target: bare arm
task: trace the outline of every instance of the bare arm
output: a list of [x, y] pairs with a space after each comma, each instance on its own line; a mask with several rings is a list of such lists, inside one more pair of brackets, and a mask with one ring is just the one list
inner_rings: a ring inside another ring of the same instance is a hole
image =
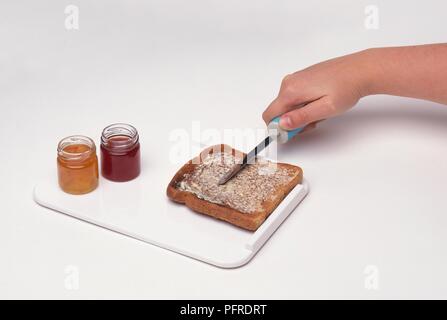
[[[278, 96], [264, 112], [263, 117], [267, 123], [276, 116], [282, 115], [280, 125], [286, 129], [292, 129], [341, 114], [355, 105], [364, 96], [376, 94], [386, 94], [418, 98], [432, 101], [447, 104], [447, 44], [434, 44], [429, 45], [387, 48], [376, 48], [329, 60], [315, 65], [287, 76], [283, 80]], [[305, 103], [304, 107], [296, 108]]]

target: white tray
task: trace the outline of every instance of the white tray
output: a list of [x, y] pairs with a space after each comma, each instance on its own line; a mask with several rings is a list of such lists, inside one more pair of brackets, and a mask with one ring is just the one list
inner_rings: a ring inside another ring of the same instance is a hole
[[306, 195], [308, 191], [308, 186], [306, 182], [295, 187], [285, 199], [256, 232], [249, 232], [229, 224], [204, 215], [193, 212], [185, 206], [173, 203], [165, 196], [165, 186], [169, 181], [161, 181], [151, 174], [127, 183], [113, 183], [101, 178], [99, 189], [87, 195], [75, 196], [64, 193], [59, 189], [55, 176], [39, 183], [34, 189], [34, 199], [40, 205], [96, 225], [157, 246], [223, 268], [235, 268], [248, 263], [285, 219], [290, 214]]

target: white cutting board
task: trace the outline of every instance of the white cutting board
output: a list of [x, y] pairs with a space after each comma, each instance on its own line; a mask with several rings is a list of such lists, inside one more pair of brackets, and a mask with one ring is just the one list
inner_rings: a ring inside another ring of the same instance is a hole
[[55, 176], [51, 176], [37, 184], [34, 191], [34, 199], [40, 205], [96, 225], [171, 251], [223, 268], [234, 268], [239, 267], [249, 262], [285, 219], [296, 207], [308, 192], [308, 186], [306, 182], [295, 187], [279, 206], [256, 232], [247, 231], [207, 216], [193, 212], [185, 206], [171, 202], [166, 196], [165, 188], [175, 172], [164, 173], [147, 170], [140, 177], [133, 181], [125, 183], [115, 183], [100, 178], [100, 186], [92, 193], [80, 196], [70, 195], [60, 190]]

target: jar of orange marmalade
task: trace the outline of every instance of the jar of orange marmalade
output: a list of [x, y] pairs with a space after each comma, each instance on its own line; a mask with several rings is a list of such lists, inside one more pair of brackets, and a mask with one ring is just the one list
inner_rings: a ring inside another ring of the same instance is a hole
[[64, 192], [77, 195], [89, 193], [97, 188], [99, 179], [98, 168], [98, 159], [96, 153], [96, 146], [92, 139], [84, 136], [77, 135], [65, 138], [59, 143], [57, 152], [58, 152], [57, 162], [59, 186]]

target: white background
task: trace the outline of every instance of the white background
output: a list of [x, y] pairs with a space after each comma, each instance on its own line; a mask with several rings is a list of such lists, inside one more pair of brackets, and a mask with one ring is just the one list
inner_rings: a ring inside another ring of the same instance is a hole
[[[55, 150], [58, 140], [68, 135], [79, 133], [97, 138], [105, 125], [119, 121], [133, 123], [141, 132], [145, 170], [157, 170], [157, 164], [168, 162], [169, 134], [176, 127], [190, 131], [192, 121], [199, 121], [203, 129], [264, 128], [260, 113], [276, 95], [282, 76], [322, 60], [370, 47], [446, 42], [446, 2], [442, 0], [417, 1], [273, 1], [208, 1], [140, 1], [132, 0], [58, 1], [5, 0], [0, 3], [0, 200], [0, 298], [447, 298], [447, 187], [447, 107], [432, 103], [402, 98], [378, 96], [363, 99], [356, 108], [342, 117], [322, 123], [317, 130], [303, 135], [279, 150], [279, 160], [301, 165], [312, 191], [250, 264], [240, 269], [232, 270], [219, 269], [110, 232], [37, 206], [32, 199], [33, 185], [55, 167]], [[64, 9], [67, 4], [79, 5], [80, 12], [80, 30], [66, 30]], [[366, 30], [364, 8], [371, 3], [380, 9], [380, 29]], [[378, 291], [365, 288], [365, 267], [374, 265], [379, 273]], [[72, 290], [67, 285], [68, 266], [76, 266], [80, 285]]]

